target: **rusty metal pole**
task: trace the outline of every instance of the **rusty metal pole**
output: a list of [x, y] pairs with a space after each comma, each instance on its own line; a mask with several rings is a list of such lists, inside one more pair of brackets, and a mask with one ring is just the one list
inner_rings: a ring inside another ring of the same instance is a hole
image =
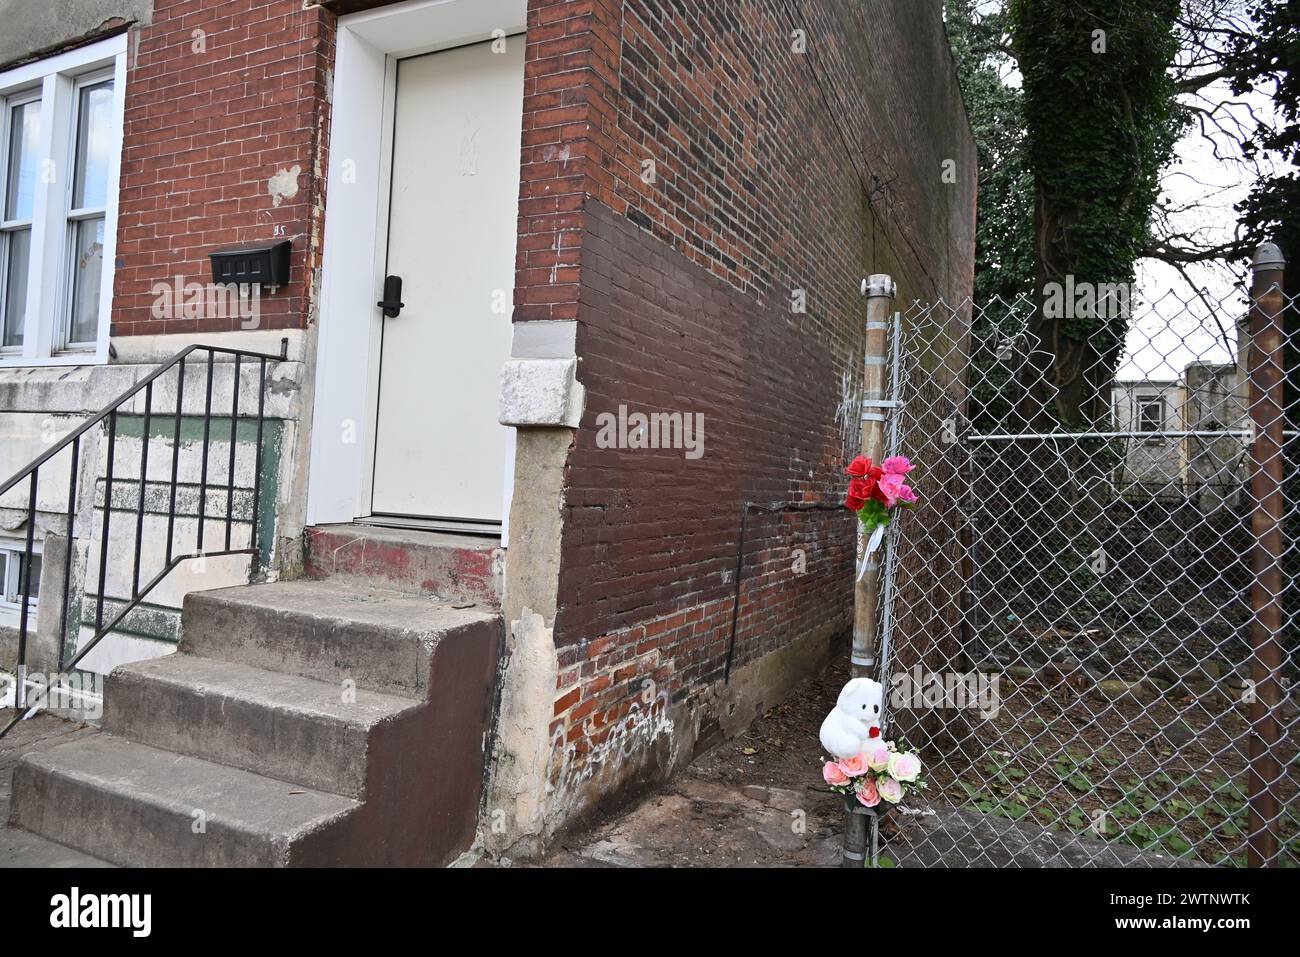
[[[889, 319], [896, 288], [889, 275], [875, 274], [862, 281], [862, 293], [867, 299], [867, 314], [863, 396], [861, 418], [861, 453], [879, 464], [884, 452], [885, 428], [890, 405], [885, 393]], [[880, 577], [880, 551], [869, 557], [865, 572], [861, 571], [867, 540], [859, 523], [855, 580], [851, 672], [853, 677], [870, 677], [876, 664], [876, 639]]]
[[1279, 798], [1275, 789], [1281, 777], [1277, 749], [1281, 734], [1278, 710], [1281, 699], [1282, 632], [1284, 627], [1282, 558], [1284, 551], [1284, 418], [1285, 342], [1282, 321], [1285, 260], [1278, 246], [1268, 243], [1257, 248], [1252, 265], [1249, 360], [1250, 406], [1253, 439], [1250, 450], [1252, 499], [1253, 566], [1251, 643], [1252, 649], [1252, 696], [1250, 707], [1247, 864], [1256, 867], [1277, 865]]

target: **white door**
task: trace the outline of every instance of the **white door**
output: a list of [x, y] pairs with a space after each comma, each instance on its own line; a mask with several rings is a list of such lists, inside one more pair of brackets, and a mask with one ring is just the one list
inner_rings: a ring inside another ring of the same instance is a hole
[[519, 188], [525, 38], [516, 35], [497, 53], [490, 42], [406, 59], [398, 62], [387, 262], [387, 274], [401, 277], [403, 307], [396, 317], [383, 319], [372, 499], [374, 514], [479, 523], [500, 523], [503, 510], [503, 479], [510, 431], [497, 423], [500, 369], [509, 356]]

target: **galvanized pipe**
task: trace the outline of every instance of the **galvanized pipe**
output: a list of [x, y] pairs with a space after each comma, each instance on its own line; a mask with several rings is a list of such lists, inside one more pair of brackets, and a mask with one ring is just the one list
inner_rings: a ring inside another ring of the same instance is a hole
[[[889, 275], [875, 274], [862, 281], [862, 291], [867, 300], [866, 338], [861, 423], [861, 453], [878, 463], [883, 456], [887, 409], [891, 407], [885, 395], [889, 316], [896, 289]], [[869, 677], [876, 665], [876, 642], [880, 564], [879, 555], [866, 556], [867, 538], [859, 524], [854, 599], [854, 620], [852, 640], [851, 672], [854, 677]]]
[[845, 839], [840, 868], [859, 869], [866, 867], [869, 823], [866, 815], [849, 810], [847, 814]]

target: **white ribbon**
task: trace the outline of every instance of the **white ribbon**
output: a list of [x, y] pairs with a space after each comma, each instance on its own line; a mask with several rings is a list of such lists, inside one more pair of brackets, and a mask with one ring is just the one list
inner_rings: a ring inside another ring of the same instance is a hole
[[871, 562], [871, 557], [874, 552], [880, 548], [885, 534], [885, 526], [878, 526], [873, 532], [866, 546], [863, 560], [858, 573], [856, 581], [860, 581], [866, 573]]

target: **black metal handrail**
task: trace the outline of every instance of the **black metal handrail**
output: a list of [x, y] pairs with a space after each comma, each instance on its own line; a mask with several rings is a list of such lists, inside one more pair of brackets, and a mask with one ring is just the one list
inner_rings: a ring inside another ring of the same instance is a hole
[[[54, 689], [54, 682], [44, 682], [37, 701], [26, 701], [26, 662], [40, 469], [65, 449], [71, 448], [67, 514], [67, 542], [64, 555], [62, 608], [60, 613], [59, 642], [66, 639], [72, 583], [71, 569], [82, 436], [107, 422], [107, 443], [94, 634], [66, 665], [60, 664], [60, 671], [70, 671], [108, 634], [115, 629], [172, 570], [188, 559], [245, 554], [258, 558], [258, 528], [267, 370], [267, 363], [287, 360], [288, 339], [282, 338], [280, 355], [196, 344], [177, 353], [0, 485], [0, 497], [27, 479], [29, 483], [25, 550], [22, 569], [15, 693], [15, 717], [0, 730], [0, 738], [39, 707], [44, 697]], [[121, 408], [143, 392], [144, 402], [139, 485], [134, 542], [131, 599], [106, 623], [104, 608], [118, 415]], [[174, 367], [177, 371], [175, 415], [167, 524], [166, 558], [162, 569], [141, 587], [140, 576], [154, 382]], [[196, 351], [207, 353], [202, 452], [195, 551], [176, 555], [174, 540], [181, 426], [184, 410], [186, 358]], [[234, 356], [230, 418], [230, 449], [227, 473], [224, 548], [204, 551], [207, 492], [209, 488], [209, 441], [211, 436], [214, 359], [216, 355]], [[259, 379], [249, 548], [231, 549], [234, 510], [236, 430], [239, 420], [240, 369], [244, 359], [259, 361]]]

